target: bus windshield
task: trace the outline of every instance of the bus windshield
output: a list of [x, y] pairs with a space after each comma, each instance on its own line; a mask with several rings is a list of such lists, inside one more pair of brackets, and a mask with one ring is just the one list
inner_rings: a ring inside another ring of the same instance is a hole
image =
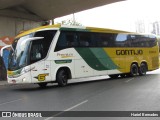
[[[22, 37], [14, 40], [13, 45], [12, 43], [12, 48], [9, 57], [9, 65], [8, 70], [12, 71], [20, 69], [26, 66], [34, 63], [43, 59], [47, 56], [49, 48], [57, 31], [55, 30], [45, 30], [43, 31], [39, 31]], [[27, 41], [27, 39], [33, 39], [37, 37], [42, 37], [42, 39], [36, 39], [32, 41]]]
[[28, 35], [27, 35], [17, 39], [15, 39], [12, 45], [12, 48], [10, 52], [9, 59], [9, 65], [8, 69], [11, 70], [17, 70], [27, 65], [28, 65], [28, 61], [29, 49], [29, 42], [26, 42], [25, 39], [30, 38], [34, 35], [30, 34]]

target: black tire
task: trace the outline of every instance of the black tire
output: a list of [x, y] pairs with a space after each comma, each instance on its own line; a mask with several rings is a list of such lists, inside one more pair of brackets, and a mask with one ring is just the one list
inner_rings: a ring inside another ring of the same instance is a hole
[[114, 79], [118, 78], [119, 74], [115, 74], [113, 75], [109, 75], [110, 78]]
[[68, 76], [67, 72], [63, 69], [62, 69], [58, 71], [56, 78], [56, 80], [59, 86], [63, 86], [62, 87], [67, 85], [68, 81]]
[[132, 64], [130, 70], [130, 76], [133, 77], [138, 75], [138, 68], [137, 64]]
[[139, 75], [142, 76], [146, 75], [147, 69], [147, 65], [145, 63], [141, 63], [140, 67], [139, 68]]
[[45, 88], [47, 85], [47, 83], [43, 82], [45, 83], [38, 83], [39, 87], [41, 88]]

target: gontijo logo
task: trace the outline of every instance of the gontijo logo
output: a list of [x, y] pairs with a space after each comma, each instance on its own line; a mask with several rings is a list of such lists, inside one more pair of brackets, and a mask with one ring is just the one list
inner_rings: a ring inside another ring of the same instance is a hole
[[37, 80], [39, 81], [45, 81], [46, 80], [46, 76], [49, 76], [49, 73], [45, 73], [47, 74], [40, 74], [37, 76], [33, 78], [39, 79]]
[[143, 50], [116, 50], [116, 55], [143, 55]]

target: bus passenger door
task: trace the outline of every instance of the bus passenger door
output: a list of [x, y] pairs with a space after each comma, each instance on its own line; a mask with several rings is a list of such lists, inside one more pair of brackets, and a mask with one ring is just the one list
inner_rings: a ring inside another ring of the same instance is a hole
[[46, 61], [42, 60], [43, 61], [37, 62], [31, 65], [32, 71], [31, 69], [32, 82], [46, 82], [51, 81], [50, 68], [50, 61]]
[[38, 61], [40, 62], [36, 62], [31, 65], [31, 73], [32, 79], [32, 83], [39, 82], [44, 82], [45, 80], [44, 67], [44, 61]]
[[33, 40], [31, 44], [30, 57], [31, 71], [32, 81], [33, 83], [40, 82], [45, 82], [46, 80], [46, 76], [48, 76], [48, 75], [45, 70], [45, 61], [42, 59], [44, 59], [43, 46], [42, 41], [40, 40], [34, 40], [34, 42]]

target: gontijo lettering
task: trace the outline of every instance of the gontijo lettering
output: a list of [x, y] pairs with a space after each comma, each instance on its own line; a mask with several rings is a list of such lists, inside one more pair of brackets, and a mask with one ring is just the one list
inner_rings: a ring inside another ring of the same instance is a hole
[[116, 55], [143, 55], [143, 50], [116, 50]]

